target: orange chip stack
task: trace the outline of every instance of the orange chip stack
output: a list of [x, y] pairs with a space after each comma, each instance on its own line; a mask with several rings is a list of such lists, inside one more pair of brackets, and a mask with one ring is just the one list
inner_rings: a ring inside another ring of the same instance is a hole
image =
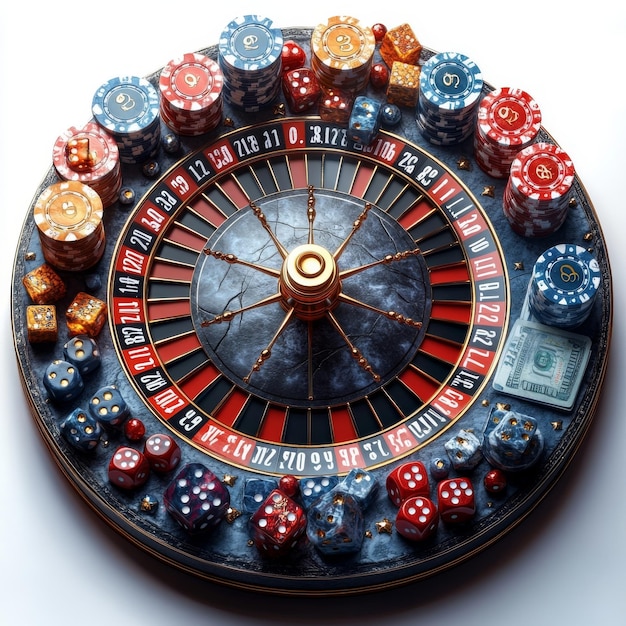
[[406, 64], [417, 65], [422, 51], [422, 46], [418, 40], [410, 25], [405, 23], [395, 28], [388, 30], [384, 36], [380, 46], [380, 52], [381, 56], [387, 65], [391, 68], [394, 62], [398, 61]]

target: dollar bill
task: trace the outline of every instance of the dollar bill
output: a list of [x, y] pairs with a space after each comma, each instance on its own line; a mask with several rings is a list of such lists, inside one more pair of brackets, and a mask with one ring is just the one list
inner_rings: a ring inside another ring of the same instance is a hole
[[573, 407], [589, 358], [592, 344], [591, 339], [586, 336], [527, 320], [518, 319], [514, 324], [506, 343], [493, 380], [493, 388], [503, 393], [569, 411]]

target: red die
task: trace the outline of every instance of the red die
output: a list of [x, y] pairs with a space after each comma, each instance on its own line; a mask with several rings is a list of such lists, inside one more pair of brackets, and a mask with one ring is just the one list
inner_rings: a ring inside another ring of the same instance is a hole
[[405, 499], [414, 496], [428, 496], [430, 490], [428, 476], [426, 469], [423, 463], [419, 461], [415, 461], [402, 464], [390, 473], [387, 478], [386, 483], [387, 492], [390, 499], [396, 506], [400, 506]]
[[322, 120], [329, 122], [340, 124], [348, 124], [352, 109], [354, 97], [348, 92], [335, 89], [323, 89], [323, 91], [318, 108], [318, 112]]
[[255, 545], [261, 554], [269, 556], [282, 556], [294, 547], [305, 532], [307, 519], [304, 509], [296, 502], [276, 488], [268, 496], [251, 518], [250, 522], [252, 531], [252, 538]]
[[283, 74], [294, 69], [301, 68], [306, 65], [306, 54], [303, 48], [293, 40], [284, 42], [281, 55], [282, 67]]
[[317, 78], [312, 70], [308, 68], [300, 68], [289, 71], [283, 75], [283, 91], [290, 109], [294, 112], [301, 112], [307, 110], [316, 104], [321, 94], [321, 90]]
[[439, 517], [436, 505], [428, 498], [421, 496], [407, 498], [402, 504], [398, 512], [395, 525], [398, 533], [407, 539], [414, 541], [419, 541], [424, 540], [431, 536], [435, 531], [438, 525]]
[[129, 490], [133, 489], [142, 485], [148, 480], [150, 469], [149, 463], [145, 456], [140, 452], [130, 447], [119, 446], [113, 455], [109, 464], [108, 470], [108, 474], [110, 482], [118, 487]]
[[438, 486], [438, 499], [440, 515], [442, 520], [447, 523], [457, 523], [466, 521], [473, 517], [475, 513], [475, 499], [473, 486], [469, 478], [452, 478], [440, 482]]
[[180, 448], [174, 439], [170, 436], [166, 434], [153, 434], [145, 441], [144, 448], [144, 453], [153, 471], [160, 473], [165, 473], [170, 471], [177, 467], [181, 458], [181, 452]]

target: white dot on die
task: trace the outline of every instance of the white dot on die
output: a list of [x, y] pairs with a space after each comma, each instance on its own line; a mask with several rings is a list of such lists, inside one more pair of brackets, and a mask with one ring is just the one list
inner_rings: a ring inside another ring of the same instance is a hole
[[412, 507], [411, 506], [408, 510], [409, 515], [411, 516], [415, 515], [417, 511], [416, 508]]
[[258, 526], [261, 528], [265, 528], [266, 527], [268, 522], [267, 521], [265, 518], [261, 518], [258, 522]]
[[421, 523], [423, 523], [427, 521], [427, 517], [424, 515], [422, 515], [418, 518]]

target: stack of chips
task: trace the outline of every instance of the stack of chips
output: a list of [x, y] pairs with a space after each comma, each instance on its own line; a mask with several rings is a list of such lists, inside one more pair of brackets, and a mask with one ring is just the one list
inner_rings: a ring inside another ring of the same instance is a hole
[[567, 217], [569, 205], [569, 194], [575, 175], [573, 163], [567, 154], [556, 145], [543, 142], [538, 142], [522, 150], [512, 162], [503, 200], [503, 211], [512, 228], [517, 234], [527, 237], [540, 237], [549, 235], [557, 231], [562, 225]]
[[282, 56], [283, 40], [282, 31], [274, 26], [272, 20], [258, 15], [247, 15], [235, 19], [228, 24], [221, 34], [218, 46], [218, 62], [223, 75], [223, 97], [226, 102], [246, 112], [258, 112], [275, 101], [281, 91], [282, 83]]
[[53, 163], [57, 174], [61, 180], [72, 180], [81, 182], [93, 188], [101, 198], [104, 207], [108, 207], [116, 201], [122, 184], [121, 169], [118, 146], [111, 134], [92, 120], [81, 129], [72, 127], [58, 137], [53, 149]]
[[601, 273], [597, 261], [589, 251], [582, 247], [574, 244], [558, 244], [545, 251], [536, 261], [528, 289], [528, 305], [530, 313], [541, 323], [562, 328], [573, 328], [583, 323], [591, 312], [601, 281]]
[[320, 24], [313, 30], [311, 38], [311, 67], [315, 73], [320, 84], [325, 87], [339, 89], [346, 92], [355, 92], [364, 88], [369, 81], [376, 45], [376, 41], [372, 29], [363, 25], [355, 18], [347, 16], [336, 16], [331, 18], [324, 24]]
[[139, 163], [153, 157], [158, 150], [160, 142], [159, 94], [147, 79], [133, 76], [111, 78], [96, 91], [92, 101], [92, 112], [97, 123], [109, 132], [117, 142], [122, 163]]
[[542, 117], [538, 104], [525, 92], [519, 89], [504, 87], [492, 91], [482, 99], [479, 105], [474, 143], [474, 154], [477, 162], [483, 171], [495, 178], [508, 178], [511, 164], [518, 152], [534, 143], [541, 126]]
[[423, 64], [420, 75], [420, 83], [417, 107], [417, 124], [424, 137], [433, 145], [450, 145], [462, 142], [470, 136], [474, 130], [477, 110], [483, 86], [482, 75], [477, 65], [465, 55], [454, 52], [442, 52], [432, 56]]
[[217, 63], [205, 55], [198, 53], [186, 53], [182, 57], [171, 60], [161, 71], [159, 82], [161, 96], [160, 111], [161, 117], [167, 126], [178, 134], [191, 136], [206, 133], [217, 127], [222, 120], [223, 102], [222, 94], [223, 82], [223, 75]]

